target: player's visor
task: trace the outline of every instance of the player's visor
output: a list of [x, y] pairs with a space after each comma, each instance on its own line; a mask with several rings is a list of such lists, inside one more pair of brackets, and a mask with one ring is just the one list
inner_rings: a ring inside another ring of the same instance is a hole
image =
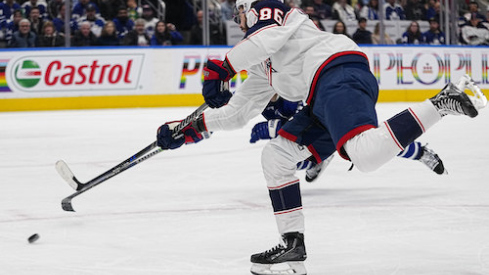
[[239, 8], [235, 7], [233, 13], [233, 19], [235, 23], [240, 24], [241, 24], [241, 21]]

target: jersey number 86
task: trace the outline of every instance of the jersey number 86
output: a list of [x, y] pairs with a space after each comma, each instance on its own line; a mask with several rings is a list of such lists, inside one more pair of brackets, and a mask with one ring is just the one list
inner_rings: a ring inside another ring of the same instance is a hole
[[273, 20], [274, 20], [280, 25], [282, 25], [283, 21], [283, 14], [284, 14], [282, 10], [276, 8], [272, 10], [271, 8], [262, 8], [259, 13], [260, 13], [259, 19], [260, 21], [264, 21], [272, 19], [272, 13], [273, 15]]

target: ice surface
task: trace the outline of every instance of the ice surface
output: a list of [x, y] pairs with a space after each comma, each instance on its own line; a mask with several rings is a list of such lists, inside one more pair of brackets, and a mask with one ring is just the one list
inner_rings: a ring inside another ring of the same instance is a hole
[[[60, 201], [74, 191], [55, 172], [54, 165], [59, 158], [65, 160], [81, 181], [87, 181], [122, 161], [154, 141], [157, 127], [165, 121], [183, 118], [195, 108], [156, 108], [104, 110], [0, 113], [0, 274], [16, 275], [33, 274], [65, 275], [70, 274], [122, 275], [131, 274], [211, 275], [249, 274], [249, 255], [271, 248], [279, 242], [276, 227], [260, 165], [261, 149], [265, 143], [248, 144], [252, 122], [242, 130], [215, 133], [211, 139], [172, 151], [165, 151], [72, 200], [76, 213], [62, 211]], [[337, 157], [315, 183], [302, 182], [304, 212], [306, 216], [307, 267], [309, 274], [340, 275], [346, 274], [375, 275], [489, 275], [489, 110], [485, 109], [476, 119], [448, 116], [419, 140], [428, 143], [444, 161], [449, 173], [444, 176], [436, 175], [419, 162], [396, 158], [376, 172], [364, 174], [356, 170], [348, 172], [349, 163]], [[405, 108], [408, 103], [379, 104], [379, 119], [384, 119]], [[27, 238], [37, 232], [41, 237], [35, 244], [28, 244]]]

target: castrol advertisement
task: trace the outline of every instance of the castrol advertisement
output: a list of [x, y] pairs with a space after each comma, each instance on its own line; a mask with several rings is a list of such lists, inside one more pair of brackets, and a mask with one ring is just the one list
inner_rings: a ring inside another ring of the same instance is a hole
[[26, 92], [57, 91], [96, 90], [111, 90], [115, 89], [120, 90], [135, 90], [140, 80], [139, 76], [144, 59], [144, 55], [140, 54], [138, 55], [108, 55], [62, 56], [29, 56], [16, 60], [8, 69], [6, 73], [8, 81], [15, 89]]
[[[187, 106], [191, 104], [199, 105], [203, 100], [201, 94], [203, 79], [203, 69], [208, 59], [223, 59], [231, 47], [142, 47], [59, 49], [38, 49], [34, 50], [18, 49], [0, 51], [0, 99], [67, 98], [111, 97], [96, 107], [106, 104], [108, 106]], [[367, 53], [371, 70], [377, 80], [380, 90], [379, 101], [420, 101], [434, 94], [450, 82], [456, 82], [463, 74], [468, 74], [483, 91], [489, 89], [489, 68], [487, 47], [427, 46], [390, 46], [382, 47], [370, 46], [361, 48]], [[230, 91], [235, 91], [248, 77], [246, 71], [240, 71], [229, 81]], [[20, 105], [29, 103], [33, 108], [38, 102], [16, 101], [19, 106], [11, 109], [22, 109]], [[5, 101], [4, 108], [8, 110], [14, 101]], [[124, 102], [114, 103], [118, 96], [125, 96]], [[80, 107], [90, 103], [85, 101]], [[65, 102], [55, 104], [64, 104], [70, 108]], [[273, 58], [270, 63], [273, 69]]]
[[150, 94], [156, 93], [153, 88], [154, 76], [152, 51], [146, 50], [62, 50], [55, 51], [46, 50], [42, 51], [15, 51], [7, 53], [0, 53], [0, 97], [6, 98], [13, 97], [59, 97], [82, 96], [113, 95], [123, 94], [127, 95]]

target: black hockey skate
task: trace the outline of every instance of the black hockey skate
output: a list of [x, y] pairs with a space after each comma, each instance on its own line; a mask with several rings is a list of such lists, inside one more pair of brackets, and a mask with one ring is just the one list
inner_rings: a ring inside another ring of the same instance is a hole
[[457, 115], [466, 115], [473, 118], [477, 116], [478, 114], [477, 108], [474, 105], [467, 94], [462, 91], [453, 84], [449, 83], [435, 96], [429, 99], [433, 104], [441, 115], [444, 116], [448, 114]]
[[307, 257], [304, 242], [304, 237], [303, 233], [293, 232], [291, 233], [287, 233], [282, 236], [283, 244], [281, 243], [271, 249], [261, 253], [255, 254], [251, 256], [251, 261], [253, 264], [251, 269], [251, 273], [257, 275], [269, 275], [273, 274], [282, 275], [288, 274], [301, 275], [307, 275], [303, 262]]
[[317, 179], [330, 163], [334, 156], [334, 154], [333, 154], [319, 164], [314, 164], [313, 166], [306, 170], [306, 174], [305, 178], [307, 182], [312, 182], [316, 179]]
[[322, 162], [318, 164], [315, 164], [310, 168], [306, 170], [305, 174], [306, 174], [305, 178], [307, 182], [311, 182], [315, 180], [321, 173], [322, 172], [323, 162]]
[[442, 174], [447, 174], [447, 173], [446, 169], [445, 169], [442, 161], [438, 155], [432, 150], [425, 145], [425, 146], [420, 147], [422, 148], [422, 154], [419, 160], [421, 162], [437, 174], [441, 175]]

